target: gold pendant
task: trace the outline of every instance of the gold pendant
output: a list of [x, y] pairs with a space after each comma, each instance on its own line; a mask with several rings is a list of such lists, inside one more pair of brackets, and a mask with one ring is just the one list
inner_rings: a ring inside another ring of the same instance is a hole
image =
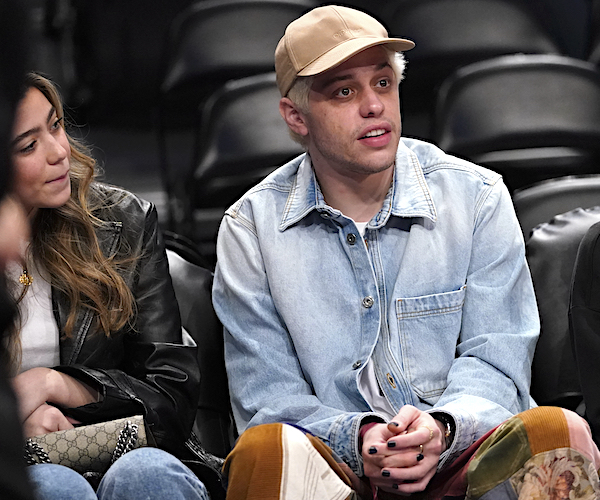
[[26, 286], [30, 286], [33, 282], [33, 278], [28, 274], [27, 269], [23, 269], [23, 273], [19, 276], [19, 281], [22, 285]]

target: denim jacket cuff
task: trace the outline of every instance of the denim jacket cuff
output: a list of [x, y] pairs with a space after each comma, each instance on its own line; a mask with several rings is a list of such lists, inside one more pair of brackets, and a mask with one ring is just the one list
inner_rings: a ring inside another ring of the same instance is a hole
[[331, 427], [330, 438], [330, 445], [335, 454], [352, 469], [355, 474], [360, 477], [364, 475], [363, 468], [362, 454], [360, 447], [360, 429], [362, 425], [372, 422], [378, 422], [385, 423], [385, 419], [382, 416], [375, 413], [346, 413], [337, 418]]

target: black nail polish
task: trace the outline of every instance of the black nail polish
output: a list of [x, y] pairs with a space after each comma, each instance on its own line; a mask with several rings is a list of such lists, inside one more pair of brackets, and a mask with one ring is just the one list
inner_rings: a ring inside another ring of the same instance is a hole
[[384, 477], [390, 477], [391, 473], [389, 472], [391, 471], [383, 470], [381, 474]]
[[398, 484], [395, 484], [395, 483], [391, 486], [395, 489], [398, 489]]
[[420, 461], [424, 459], [424, 455], [420, 453], [419, 453], [416, 458], [417, 461]]
[[389, 423], [389, 424], [394, 426], [397, 427], [400, 425], [396, 422], [392, 421], [390, 422]]
[[377, 452], [377, 448], [373, 446], [369, 448], [368, 453], [371, 454], [376, 454]]
[[392, 448], [396, 446], [396, 443], [392, 441], [393, 442], [388, 442], [387, 445], [389, 448]]

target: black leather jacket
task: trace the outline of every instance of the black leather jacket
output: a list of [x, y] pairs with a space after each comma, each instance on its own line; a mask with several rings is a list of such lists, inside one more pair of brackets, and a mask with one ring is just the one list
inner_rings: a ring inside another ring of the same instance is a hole
[[109, 202], [107, 208], [94, 215], [106, 223], [96, 231], [100, 245], [106, 255], [120, 254], [135, 257], [134, 266], [122, 274], [134, 294], [137, 310], [134, 323], [107, 337], [95, 325], [92, 312], [84, 309], [79, 313], [72, 337], [67, 338], [62, 335], [69, 309], [69, 302], [66, 296], [53, 288], [52, 295], [55, 316], [61, 332], [60, 351], [61, 365], [54, 368], [100, 389], [102, 401], [73, 409], [62, 409], [65, 414], [86, 423], [100, 422], [141, 413], [145, 416], [147, 428], [155, 439], [157, 446], [179, 456], [184, 442], [190, 435], [199, 396], [199, 371], [195, 347], [183, 345], [179, 311], [171, 281], [162, 237], [158, 227], [157, 212], [153, 205], [124, 190], [100, 184], [93, 184], [92, 193]]

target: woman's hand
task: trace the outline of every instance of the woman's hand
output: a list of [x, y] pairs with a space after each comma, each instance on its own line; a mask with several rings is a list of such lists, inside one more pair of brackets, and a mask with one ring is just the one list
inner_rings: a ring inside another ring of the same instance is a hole
[[88, 385], [70, 376], [49, 368], [39, 367], [25, 371], [13, 378], [13, 387], [18, 399], [21, 422], [25, 422], [34, 411], [47, 402], [70, 408], [73, 408], [98, 401], [99, 396], [98, 392]]
[[36, 436], [56, 431], [71, 429], [74, 427], [67, 417], [64, 416], [61, 411], [54, 407], [47, 404], [42, 404], [27, 418], [23, 424], [23, 433], [25, 438]]
[[431, 415], [406, 404], [389, 424], [378, 424], [368, 429], [363, 438], [362, 454], [365, 474], [370, 480], [371, 484], [385, 491], [406, 494], [423, 491], [436, 472], [440, 454], [444, 451], [445, 443], [441, 429]]

